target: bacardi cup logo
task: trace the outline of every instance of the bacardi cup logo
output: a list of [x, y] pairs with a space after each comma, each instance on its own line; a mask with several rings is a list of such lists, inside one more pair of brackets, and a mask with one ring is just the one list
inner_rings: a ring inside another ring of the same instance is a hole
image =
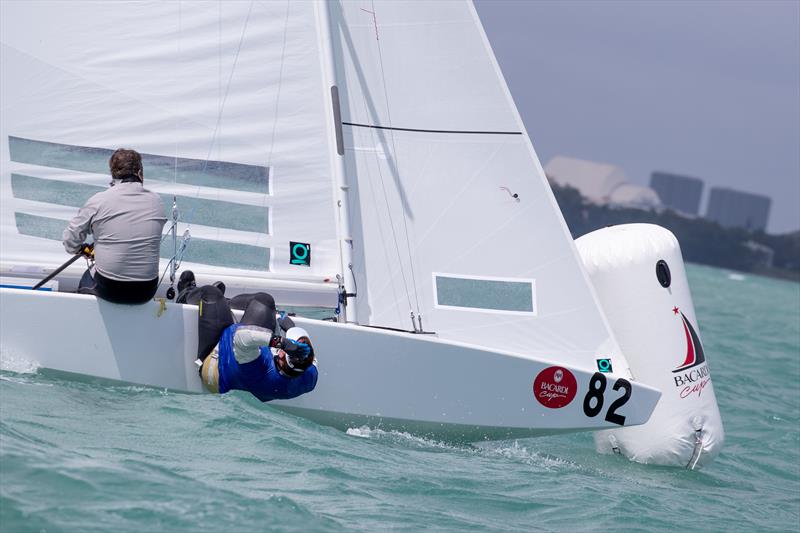
[[673, 376], [675, 387], [680, 389], [680, 397], [685, 398], [695, 393], [700, 396], [704, 388], [710, 384], [710, 375], [708, 367], [705, 363], [705, 355], [698, 335], [691, 323], [678, 308], [674, 307], [672, 312], [676, 315], [680, 314], [687, 347], [683, 362], [672, 372], [679, 375]]
[[548, 367], [541, 371], [536, 377], [533, 382], [533, 393], [539, 403], [546, 407], [555, 409], [563, 407], [569, 404], [575, 397], [577, 390], [577, 382], [575, 376], [567, 369], [560, 367]]

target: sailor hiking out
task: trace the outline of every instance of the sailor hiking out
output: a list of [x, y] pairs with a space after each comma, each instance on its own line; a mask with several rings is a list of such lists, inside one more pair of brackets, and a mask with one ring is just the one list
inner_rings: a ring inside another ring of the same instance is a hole
[[292, 399], [315, 389], [318, 377], [315, 356], [308, 334], [303, 328], [297, 327], [289, 316], [277, 315], [273, 296], [262, 292], [237, 296], [230, 302], [245, 311], [240, 322], [235, 323], [230, 303], [224, 296], [224, 287], [221, 283], [192, 288], [194, 275], [187, 271], [181, 277], [181, 294], [179, 301], [199, 306], [198, 362], [204, 386], [211, 392], [223, 394], [231, 390], [248, 391], [263, 402], [278, 399]]

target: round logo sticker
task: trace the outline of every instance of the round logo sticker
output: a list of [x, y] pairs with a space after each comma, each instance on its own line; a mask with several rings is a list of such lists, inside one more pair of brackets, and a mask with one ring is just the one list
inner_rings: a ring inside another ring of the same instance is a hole
[[567, 369], [560, 367], [548, 367], [541, 371], [536, 377], [533, 382], [533, 393], [536, 398], [543, 406], [554, 409], [563, 407], [569, 404], [575, 397], [577, 390], [577, 381], [573, 374]]

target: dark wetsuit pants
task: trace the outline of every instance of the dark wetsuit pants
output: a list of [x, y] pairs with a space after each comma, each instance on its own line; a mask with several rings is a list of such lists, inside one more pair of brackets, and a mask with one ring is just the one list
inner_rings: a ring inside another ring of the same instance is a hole
[[259, 326], [274, 332], [276, 328], [276, 309], [274, 300], [272, 296], [263, 292], [248, 294], [238, 295], [229, 302], [218, 288], [212, 285], [207, 285], [191, 289], [182, 300], [186, 303], [199, 306], [198, 331], [199, 335], [198, 346], [198, 359], [204, 360], [217, 344], [224, 330], [235, 322], [231, 308], [244, 310], [240, 324]]
[[158, 288], [158, 278], [146, 281], [122, 281], [110, 279], [95, 271], [92, 276], [91, 270], [87, 268], [79, 283], [78, 292], [82, 294], [92, 294], [107, 301], [120, 304], [142, 304], [152, 300]]

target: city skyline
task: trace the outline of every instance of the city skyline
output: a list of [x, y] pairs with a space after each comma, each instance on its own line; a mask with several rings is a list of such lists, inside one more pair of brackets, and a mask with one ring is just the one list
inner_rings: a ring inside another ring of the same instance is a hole
[[711, 187], [724, 187], [767, 196], [773, 200], [767, 232], [784, 233], [800, 229], [800, 3], [794, 1], [677, 3], [658, 1], [639, 3], [620, 1], [586, 2], [475, 0], [477, 10], [542, 165], [558, 154], [621, 166], [633, 184], [648, 185], [651, 173], [657, 171], [698, 177], [706, 184], [699, 211], [706, 212]]

